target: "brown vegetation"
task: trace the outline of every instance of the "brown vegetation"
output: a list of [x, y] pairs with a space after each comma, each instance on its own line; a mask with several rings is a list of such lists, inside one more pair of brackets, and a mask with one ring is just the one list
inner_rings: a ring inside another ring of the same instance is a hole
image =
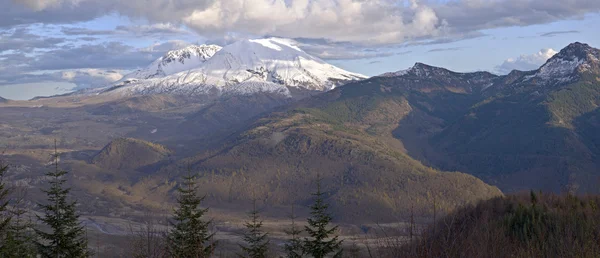
[[92, 159], [92, 163], [107, 169], [132, 169], [156, 163], [165, 159], [171, 154], [171, 151], [164, 146], [146, 141], [130, 138], [119, 138], [114, 140], [104, 148]]
[[401, 251], [404, 257], [600, 257], [600, 196], [578, 197], [571, 195], [537, 194], [532, 192], [530, 195], [524, 194], [496, 198], [482, 202], [477, 205], [463, 208], [446, 216], [428, 228], [421, 239], [399, 249], [390, 248], [390, 251]]

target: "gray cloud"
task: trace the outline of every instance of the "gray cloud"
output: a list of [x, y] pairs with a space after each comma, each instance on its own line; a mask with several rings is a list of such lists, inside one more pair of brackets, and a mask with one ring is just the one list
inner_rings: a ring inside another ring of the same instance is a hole
[[146, 53], [152, 53], [153, 55], [157, 55], [157, 57], [171, 50], [176, 49], [180, 49], [190, 45], [188, 42], [179, 40], [170, 40], [170, 41], [159, 43], [154, 44], [148, 47], [139, 49], [139, 51]]
[[111, 35], [116, 33], [116, 31], [112, 30], [97, 30], [80, 27], [61, 27], [61, 32], [66, 35], [77, 36], [83, 35], [90, 36]]
[[452, 48], [438, 48], [432, 49], [428, 51], [429, 53], [436, 52], [441, 52], [456, 51], [464, 49], [461, 47], [454, 47]]
[[3, 8], [0, 11], [0, 27], [22, 24], [44, 23], [47, 24], [68, 24], [83, 21], [88, 21], [108, 14], [117, 13], [134, 18], [145, 18], [159, 23], [164, 22], [170, 22], [181, 23], [181, 17], [188, 17], [198, 10], [206, 9], [215, 0], [132, 0], [128, 1], [118, 0], [46, 0], [42, 1], [38, 0], [0, 0], [0, 4]]
[[[273, 35], [292, 38], [296, 37], [327, 38], [337, 41], [370, 42], [374, 44], [403, 41], [407, 38], [426, 36], [436, 34], [442, 24], [429, 7], [415, 3], [406, 8], [387, 0], [370, 1], [332, 0], [297, 1], [271, 0], [137, 0], [126, 1], [118, 0], [49, 0], [45, 1], [29, 0], [0, 0], [12, 11], [1, 17], [0, 26], [8, 26], [16, 24], [46, 23], [63, 24], [92, 19], [100, 16], [116, 12], [122, 15], [135, 18], [144, 18], [156, 23], [183, 24], [201, 34], [213, 37], [221, 37], [229, 32], [253, 35]], [[10, 14], [18, 9], [18, 15]], [[22, 17], [33, 19], [18, 19]]]
[[68, 47], [47, 51], [39, 55], [31, 66], [35, 70], [52, 70], [67, 69], [90, 68], [101, 68], [130, 69], [134, 67], [144, 66], [159, 57], [163, 53], [146, 52], [142, 52], [132, 47], [119, 42], [109, 42], [101, 44], [87, 44], [75, 47]]
[[308, 50], [308, 52], [322, 59], [331, 60], [347, 60], [364, 59], [386, 57], [396, 55], [396, 53], [388, 52], [374, 52], [355, 50], [349, 50], [332, 48], [329, 50], [324, 50], [312, 49]]
[[183, 41], [170, 41], [168, 42], [160, 43], [144, 48], [136, 48], [116, 42], [111, 42], [99, 44], [86, 44], [78, 46], [65, 45], [52, 49], [41, 51], [34, 55], [23, 52], [15, 51], [0, 53], [0, 85], [30, 83], [49, 81], [72, 82], [81, 88], [93, 85], [102, 85], [121, 77], [121, 72], [113, 69], [130, 70], [145, 66], [161, 56], [167, 51], [183, 47], [190, 44]]
[[567, 34], [576, 34], [581, 32], [576, 30], [575, 30], [572, 30], [568, 31], [555, 31], [544, 33], [539, 36], [544, 37], [553, 37], [558, 35]]
[[133, 35], [144, 36], [165, 36], [180, 35], [189, 34], [189, 32], [185, 30], [171, 24], [165, 23], [157, 23], [159, 24], [145, 25], [123, 26], [118, 26], [114, 29]]
[[522, 26], [546, 23], [564, 19], [580, 18], [587, 13], [600, 11], [600, 1], [582, 0], [558, 1], [536, 0], [509, 0], [503, 1], [471, 0], [455, 1], [411, 0], [408, 5], [400, 5], [396, 1], [382, 0], [367, 1], [335, 0], [292, 1], [276, 0], [132, 0], [128, 1], [116, 0], [0, 0], [4, 8], [0, 13], [0, 26], [39, 22], [48, 23], [67, 23], [91, 19], [114, 12], [134, 18], [145, 18], [156, 23], [183, 24], [201, 34], [210, 37], [221, 37], [230, 32], [260, 36], [269, 35], [296, 38], [326, 38], [332, 41], [340, 42], [344, 41], [365, 44], [391, 44], [424, 39], [436, 39], [468, 34], [485, 29], [509, 26]]
[[403, 46], [419, 46], [436, 45], [452, 43], [464, 40], [486, 37], [490, 35], [477, 31], [474, 32], [469, 32], [462, 34], [458, 34], [434, 39], [416, 40], [407, 43]]
[[148, 37], [161, 37], [190, 34], [190, 32], [183, 29], [167, 23], [156, 23], [158, 24], [146, 25], [130, 25], [126, 26], [122, 25], [117, 26], [112, 30], [98, 30], [81, 27], [74, 27], [64, 26], [61, 28], [61, 32], [66, 35], [75, 36], [88, 36], [115, 35], [128, 36], [141, 37], [139, 36]]
[[68, 82], [76, 84], [78, 89], [88, 88], [94, 86], [103, 86], [120, 79], [123, 75], [120, 71], [92, 69], [80, 69], [78, 70], [71, 70], [52, 72], [37, 73], [7, 74], [0, 75], [0, 86], [4, 85], [49, 82]]
[[43, 1], [33, 0], [0, 0], [0, 27], [13, 27], [17, 25], [25, 25], [38, 23], [51, 24], [65, 24], [77, 22], [88, 21], [107, 14], [114, 11], [111, 1], [86, 1], [80, 4], [70, 3], [67, 1], [47, 0]]
[[295, 39], [299, 46], [301, 48], [308, 53], [322, 59], [331, 60], [367, 59], [392, 56], [398, 54], [384, 48], [372, 49], [374, 48], [367, 48], [355, 45], [350, 42], [333, 42], [323, 39], [296, 38], [298, 39]]
[[79, 40], [86, 41], [90, 42], [88, 41], [94, 41], [99, 40], [99, 38], [93, 37], [83, 36], [85, 37], [81, 37], [77, 38]]
[[441, 19], [446, 21], [451, 32], [461, 32], [461, 33], [486, 29], [511, 26], [523, 26], [537, 24], [542, 24], [565, 19], [578, 18], [582, 18], [584, 14], [600, 12], [600, 1], [582, 0], [559, 1], [537, 0], [525, 0], [486, 1], [478, 0], [476, 1], [454, 1], [446, 3], [442, 3], [432, 4], [432, 8]]
[[10, 50], [17, 51], [23, 51], [30, 52], [35, 49], [44, 48], [55, 48], [60, 44], [65, 42], [65, 39], [50, 37], [44, 37], [30, 33], [30, 30], [26, 28], [17, 28], [12, 30], [12, 34], [9, 30], [2, 35], [0, 35], [0, 53]]
[[0, 82], [12, 82], [17, 80], [18, 76], [25, 72], [30, 70], [28, 64], [33, 62], [33, 58], [28, 56], [23, 53], [15, 52], [16, 53], [0, 54]]

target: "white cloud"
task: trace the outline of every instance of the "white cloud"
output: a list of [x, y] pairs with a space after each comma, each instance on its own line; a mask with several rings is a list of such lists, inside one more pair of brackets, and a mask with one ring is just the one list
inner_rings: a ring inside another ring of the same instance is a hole
[[123, 74], [119, 71], [110, 70], [88, 69], [81, 69], [79, 70], [72, 70], [57, 72], [59, 73], [54, 76], [61, 79], [61, 81], [71, 82], [77, 85], [78, 88], [86, 88], [96, 86], [103, 86], [116, 81], [122, 78]]
[[420, 5], [414, 0], [410, 7], [405, 8], [392, 1], [316, 0], [309, 1], [305, 0], [289, 1], [279, 0], [223, 0], [215, 1], [208, 9], [194, 11], [191, 15], [183, 18], [184, 24], [202, 34], [217, 35], [221, 33], [230, 31], [260, 35], [270, 35], [293, 38], [323, 38], [339, 42], [344, 41], [374, 44], [379, 44], [404, 41], [411, 38], [436, 35], [440, 33], [442, 23], [430, 7]]
[[528, 71], [537, 69], [549, 59], [553, 56], [559, 52], [552, 49], [543, 49], [538, 52], [533, 54], [527, 55], [522, 55], [518, 57], [514, 58], [510, 58], [506, 60], [500, 65], [496, 67], [496, 71], [502, 74], [506, 74], [514, 70]]
[[[522, 26], [546, 23], [565, 19], [580, 18], [585, 14], [600, 11], [600, 1], [582, 0], [557, 1], [539, 0], [460, 0], [450, 1], [428, 0], [218, 0], [50, 0], [43, 1], [28, 0], [0, 0], [4, 10], [0, 10], [0, 25], [28, 24], [37, 22], [62, 23], [92, 19], [115, 12], [128, 17], [145, 19], [153, 23], [178, 25], [185, 25], [202, 35], [215, 39], [232, 33], [256, 36], [274, 36], [294, 38], [322, 38], [337, 42], [351, 42], [365, 44], [391, 44], [465, 35], [486, 29], [509, 26]], [[138, 28], [143, 30], [156, 31], [151, 28]], [[21, 7], [30, 7], [28, 12]], [[168, 31], [173, 28], [161, 28]]]
[[[437, 16], [433, 9], [415, 0], [410, 0], [410, 4], [406, 6], [401, 2], [390, 0], [241, 0], [145, 0], [52, 0], [48, 1], [12, 0], [42, 14], [49, 15], [54, 12], [63, 14], [67, 10], [71, 10], [74, 14], [79, 11], [97, 12], [101, 10], [108, 14], [111, 10], [130, 17], [147, 19], [152, 22], [177, 25], [182, 24], [202, 35], [217, 38], [232, 33], [245, 34], [255, 36], [274, 36], [294, 38], [324, 38], [338, 42], [344, 41], [373, 44], [382, 44], [403, 42], [409, 39], [435, 36], [441, 34], [445, 23]], [[55, 17], [42, 17], [50, 21], [58, 20]], [[83, 13], [76, 16], [83, 18]], [[91, 5], [97, 8], [86, 8]]]

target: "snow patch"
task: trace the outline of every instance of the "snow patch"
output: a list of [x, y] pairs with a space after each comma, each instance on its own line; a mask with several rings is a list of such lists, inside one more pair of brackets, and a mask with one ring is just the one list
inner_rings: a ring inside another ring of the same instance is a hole
[[545, 80], [547, 80], [551, 78], [562, 77], [570, 75], [581, 65], [584, 64], [585, 60], [581, 60], [576, 57], [572, 60], [560, 59], [552, 59], [547, 63], [541, 67], [539, 71], [536, 73], [536, 77], [539, 77]]
[[394, 72], [388, 72], [380, 75], [377, 77], [394, 77], [406, 75], [411, 70], [409, 69], [404, 69], [406, 70], [401, 70]]
[[192, 45], [182, 49], [169, 51], [163, 56], [154, 61], [147, 67], [126, 75], [116, 83], [123, 82], [128, 83], [133, 80], [157, 78], [167, 76], [198, 67], [212, 57], [217, 52], [222, 48], [216, 45]]

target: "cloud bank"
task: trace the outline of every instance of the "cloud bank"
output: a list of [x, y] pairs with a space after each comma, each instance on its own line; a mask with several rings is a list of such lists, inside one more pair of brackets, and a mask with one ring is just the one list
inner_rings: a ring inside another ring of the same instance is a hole
[[518, 57], [514, 58], [510, 58], [506, 60], [500, 65], [496, 67], [496, 71], [501, 74], [508, 74], [513, 70], [528, 71], [537, 69], [547, 61], [551, 57], [558, 53], [558, 52], [552, 49], [543, 49], [538, 52], [533, 54], [527, 55], [522, 55]]
[[536, 0], [461, 0], [457, 1], [411, 0], [407, 1], [377, 0], [366, 1], [356, 0], [131, 0], [127, 1], [115, 0], [0, 0], [0, 4], [7, 7], [0, 11], [0, 25], [23, 24], [38, 22], [49, 23], [64, 23], [89, 20], [114, 12], [129, 17], [146, 19], [154, 23], [184, 25], [201, 35], [209, 37], [223, 37], [230, 33], [297, 38], [321, 38], [339, 42], [351, 42], [363, 44], [395, 44], [407, 41], [467, 34], [486, 29], [510, 26], [521, 26], [546, 23], [564, 19], [579, 18], [588, 13], [600, 11], [600, 1], [580, 0], [558, 1]]

